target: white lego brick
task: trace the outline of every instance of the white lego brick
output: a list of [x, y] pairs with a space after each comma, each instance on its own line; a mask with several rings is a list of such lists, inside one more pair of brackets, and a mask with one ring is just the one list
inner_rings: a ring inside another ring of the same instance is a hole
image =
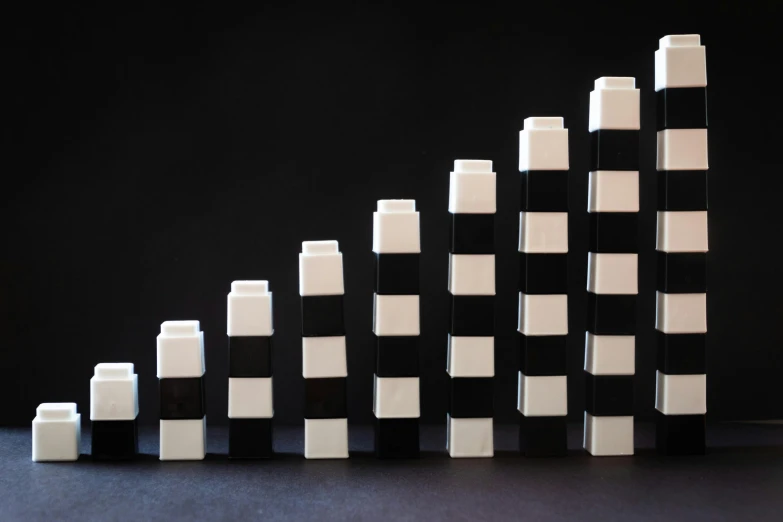
[[43, 403], [38, 406], [35, 417], [32, 422], [32, 460], [36, 462], [57, 461], [75, 461], [79, 458], [81, 437], [81, 416], [77, 412], [76, 403]]
[[706, 374], [690, 375], [667, 375], [657, 370], [656, 397], [655, 408], [665, 415], [690, 415], [706, 413]]
[[569, 170], [568, 138], [568, 131], [564, 126], [563, 117], [531, 117], [524, 120], [523, 129], [520, 134], [519, 171], [546, 170]]
[[378, 211], [373, 213], [373, 253], [420, 253], [420, 213], [415, 211], [415, 200], [378, 200]]
[[594, 171], [589, 173], [588, 198], [588, 212], [640, 212], [639, 199], [640, 195], [638, 171]]
[[203, 332], [199, 331], [199, 321], [167, 321], [161, 324], [161, 332], [157, 338], [157, 378], [199, 377], [203, 375], [205, 371]]
[[310, 378], [347, 377], [346, 336], [331, 336], [329, 337], [302, 337], [303, 361], [303, 378]]
[[585, 411], [584, 422], [584, 449], [594, 456], [621, 456], [634, 454], [634, 416], [593, 416]]
[[301, 296], [336, 295], [344, 295], [344, 287], [342, 255], [339, 251], [338, 241], [311, 241], [302, 243], [303, 252], [299, 256], [299, 292]]
[[380, 377], [374, 375], [374, 401], [373, 412], [376, 418], [420, 418], [420, 385], [418, 377]]
[[343, 459], [349, 457], [348, 450], [348, 428], [347, 419], [304, 419], [305, 427], [305, 447], [304, 454], [306, 459]]
[[593, 375], [635, 375], [635, 336], [631, 335], [626, 336], [620, 335], [595, 335], [586, 331], [586, 344], [584, 370]]
[[589, 114], [589, 133], [600, 129], [613, 130], [640, 130], [640, 90], [635, 88], [635, 79], [631, 77], [603, 77], [595, 80], [595, 89], [590, 93]]
[[587, 291], [597, 294], [634, 295], [638, 294], [638, 254], [597, 253], [589, 252], [588, 257], [588, 280]]
[[453, 418], [447, 415], [447, 450], [451, 458], [488, 458], [494, 456], [493, 423], [493, 418]]
[[556, 416], [567, 416], [567, 376], [526, 376], [520, 370], [518, 384], [518, 410], [527, 417]]
[[171, 420], [160, 420], [160, 452], [159, 457], [160, 461], [181, 460], [203, 460], [206, 455], [206, 416], [201, 419]]
[[274, 417], [273, 400], [273, 378], [239, 378], [229, 377], [228, 394], [228, 418], [270, 418]]
[[657, 211], [657, 250], [663, 252], [708, 252], [708, 211]]
[[518, 251], [525, 253], [568, 253], [568, 212], [520, 212], [520, 230]]
[[227, 336], [271, 336], [273, 332], [273, 319], [272, 294], [268, 289], [268, 281], [234, 281], [231, 285], [231, 291], [228, 295], [227, 309], [228, 313], [227, 322]]
[[455, 160], [454, 169], [450, 174], [449, 199], [449, 205], [448, 209], [450, 213], [496, 214], [496, 173], [492, 171], [492, 161], [484, 160]]
[[494, 356], [494, 337], [474, 337], [454, 336], [448, 335], [447, 373], [452, 377], [493, 377], [495, 373]]
[[708, 129], [668, 129], [657, 132], [657, 163], [656, 167], [658, 171], [673, 170], [708, 170], [709, 166], [708, 155]]
[[707, 333], [706, 293], [691, 294], [669, 294], [661, 292], [656, 292], [656, 329], [664, 333]]
[[700, 35], [693, 35], [669, 35], [660, 39], [659, 50], [655, 51], [655, 90], [659, 91], [665, 88], [678, 87], [707, 87], [706, 62], [706, 48], [700, 44]]
[[420, 334], [419, 307], [419, 295], [380, 295], [374, 294], [374, 317], [373, 332], [378, 336], [415, 336]]
[[90, 381], [90, 420], [96, 421], [121, 420], [132, 420], [136, 418], [139, 412], [138, 399], [138, 379], [132, 363], [101, 363], [95, 366], [94, 375]]
[[557, 335], [568, 335], [568, 300], [567, 295], [530, 295], [519, 292], [519, 306], [518, 331], [526, 335], [534, 336]]
[[448, 290], [453, 295], [495, 295], [495, 255], [490, 254], [484, 255], [450, 254], [449, 253], [449, 279]]

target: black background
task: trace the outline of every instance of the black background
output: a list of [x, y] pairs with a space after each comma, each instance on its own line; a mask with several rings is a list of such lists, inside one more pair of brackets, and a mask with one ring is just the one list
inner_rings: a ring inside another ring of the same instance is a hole
[[649, 419], [654, 405], [655, 155], [653, 54], [664, 34], [700, 33], [707, 48], [710, 127], [710, 204], [708, 412], [713, 420], [771, 418], [783, 415], [779, 238], [781, 183], [779, 65], [779, 2], [679, 2], [580, 2], [372, 5], [273, 3], [233, 12], [194, 5], [179, 9], [134, 3], [133, 10], [111, 3], [89, 8], [28, 4], [2, 16], [3, 32], [13, 38], [4, 53], [3, 184], [0, 216], [4, 232], [0, 269], [0, 424], [28, 425], [39, 402], [76, 401], [83, 415], [89, 412], [89, 379], [97, 362], [134, 361], [139, 377], [142, 422], [157, 420], [155, 338], [163, 320], [199, 319], [206, 336], [209, 422], [225, 422], [227, 394], [226, 298], [232, 279], [269, 279], [275, 302], [275, 416], [280, 423], [301, 423], [302, 395], [297, 254], [304, 240], [337, 239], [344, 254], [351, 422], [370, 422], [373, 365], [371, 223], [377, 199], [415, 198], [422, 215], [422, 413], [424, 422], [444, 422], [446, 407], [447, 218], [448, 178], [454, 159], [492, 159], [498, 176], [497, 264], [496, 418], [503, 423], [515, 420], [517, 315], [518, 135], [524, 117], [562, 115], [570, 132], [571, 183], [569, 412], [573, 421], [582, 417], [587, 231], [588, 95], [599, 76], [635, 76], [642, 91], [642, 160], [640, 284], [635, 411]]

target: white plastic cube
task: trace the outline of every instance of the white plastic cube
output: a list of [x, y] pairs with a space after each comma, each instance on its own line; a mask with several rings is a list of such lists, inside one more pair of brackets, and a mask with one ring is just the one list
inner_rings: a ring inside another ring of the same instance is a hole
[[527, 417], [542, 416], [567, 416], [567, 376], [527, 376], [520, 371], [518, 383], [518, 410]]
[[488, 458], [494, 456], [493, 423], [493, 418], [453, 418], [447, 415], [447, 450], [451, 458]]
[[526, 294], [519, 292], [519, 308], [518, 331], [526, 335], [536, 336], [555, 335], [568, 335], [568, 298], [567, 294], [557, 295], [536, 295]]
[[343, 459], [349, 457], [348, 450], [348, 430], [347, 419], [304, 419], [305, 429], [305, 447], [304, 454], [306, 459]]
[[657, 211], [657, 250], [663, 252], [708, 252], [708, 211]]
[[231, 291], [228, 295], [227, 310], [227, 336], [269, 336], [273, 335], [272, 293], [268, 291], [268, 281], [234, 281], [231, 285]]
[[199, 321], [167, 321], [161, 324], [161, 332], [157, 338], [157, 378], [198, 377], [203, 375], [205, 370], [203, 332], [199, 331]]
[[374, 294], [374, 319], [373, 332], [378, 336], [416, 336], [420, 334], [419, 301], [419, 295], [382, 295]]
[[419, 377], [379, 377], [375, 375], [374, 380], [374, 403], [373, 412], [376, 418], [420, 418]]
[[488, 336], [478, 336], [472, 337], [448, 335], [447, 373], [452, 377], [493, 377], [495, 373], [494, 356], [494, 337]]
[[44, 403], [39, 405], [36, 411], [36, 416], [32, 422], [32, 460], [36, 462], [53, 461], [76, 461], [79, 456], [81, 437], [81, 416], [77, 412], [75, 403]]
[[228, 418], [272, 418], [274, 414], [273, 405], [273, 377], [259, 378], [239, 378], [229, 377], [228, 390]]
[[455, 160], [454, 169], [450, 174], [449, 203], [448, 211], [453, 213], [496, 214], [496, 174], [492, 170], [492, 161], [484, 160]]
[[638, 294], [638, 254], [597, 253], [589, 252], [588, 257], [588, 280], [587, 291], [597, 294], [632, 295]]
[[334, 295], [344, 295], [344, 287], [342, 255], [339, 251], [338, 241], [311, 241], [302, 243], [303, 252], [299, 256], [299, 291], [301, 296]]
[[635, 336], [631, 335], [626, 336], [620, 335], [595, 335], [586, 331], [586, 342], [584, 370], [593, 375], [635, 375]]
[[520, 212], [520, 233], [518, 251], [525, 253], [568, 253], [568, 212]]
[[656, 167], [658, 171], [677, 170], [708, 170], [709, 166], [708, 155], [708, 129], [666, 129], [657, 132], [657, 163]]
[[160, 420], [160, 448], [159, 459], [163, 461], [170, 460], [203, 460], [206, 455], [206, 417], [199, 419], [171, 420]]
[[303, 378], [347, 377], [346, 336], [329, 336], [327, 337], [302, 337], [303, 365]]
[[592, 456], [621, 456], [634, 454], [634, 416], [593, 416], [585, 411], [584, 420], [584, 447]]
[[495, 256], [491, 254], [485, 255], [449, 254], [449, 279], [448, 290], [453, 295], [495, 295]]
[[95, 366], [94, 375], [90, 381], [90, 420], [97, 421], [124, 420], [132, 420], [136, 418], [139, 412], [138, 401], [138, 376], [134, 373], [134, 367], [132, 363], [101, 363]]
[[657, 370], [656, 397], [655, 408], [665, 415], [690, 415], [706, 413], [706, 374], [688, 375], [667, 375]]
[[635, 88], [635, 79], [631, 77], [605, 77], [595, 80], [595, 88], [590, 94], [588, 131], [592, 132], [599, 129], [616, 130], [640, 130], [640, 90]]
[[415, 200], [379, 200], [377, 210], [373, 215], [373, 253], [420, 253], [420, 222], [419, 212], [415, 212]]
[[690, 35], [669, 35], [660, 39], [659, 50], [655, 51], [655, 90], [659, 91], [665, 88], [694, 87], [707, 87], [706, 62], [706, 52], [705, 47], [701, 45], [700, 36], [696, 34]]
[[664, 333], [676, 334], [681, 333], [707, 333], [706, 293], [688, 294], [670, 294], [656, 291], [656, 329]]
[[588, 198], [588, 212], [639, 212], [639, 171], [594, 171], [589, 173]]
[[519, 162], [519, 171], [548, 170], [569, 170], [568, 138], [568, 130], [564, 128], [563, 117], [531, 117], [524, 120], [523, 129], [520, 133]]

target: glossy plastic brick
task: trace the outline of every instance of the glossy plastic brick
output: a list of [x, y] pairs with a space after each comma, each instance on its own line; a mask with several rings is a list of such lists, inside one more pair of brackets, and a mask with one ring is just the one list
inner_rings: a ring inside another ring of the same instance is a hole
[[488, 418], [493, 417], [494, 410], [493, 403], [493, 378], [467, 378], [451, 377], [450, 381], [449, 408], [448, 414], [453, 418]]
[[229, 363], [229, 377], [249, 378], [272, 377], [272, 369], [271, 355], [272, 347], [272, 336], [253, 336], [249, 337], [228, 337]]
[[331, 336], [341, 336], [345, 335], [345, 331], [343, 309], [343, 295], [321, 295], [317, 296], [303, 296], [301, 300], [302, 322], [302, 337], [308, 337]]
[[273, 457], [273, 426], [271, 418], [245, 418], [235, 419], [229, 418], [229, 434], [228, 457], [232, 459], [267, 459]]
[[585, 411], [594, 416], [631, 416], [634, 412], [633, 404], [634, 400], [634, 375], [595, 375], [585, 372], [586, 389], [585, 402]]
[[554, 457], [567, 455], [567, 417], [559, 416], [527, 417], [520, 413], [520, 428], [519, 441], [521, 453], [528, 457]]
[[305, 399], [304, 418], [309, 419], [347, 418], [347, 378], [316, 378], [304, 379], [305, 387]]
[[205, 391], [204, 381], [205, 376], [193, 378], [175, 378], [159, 379], [160, 419], [165, 420], [192, 419], [202, 419], [206, 414]]
[[527, 336], [519, 333], [519, 371], [528, 376], [554, 376], [567, 374], [567, 336]]

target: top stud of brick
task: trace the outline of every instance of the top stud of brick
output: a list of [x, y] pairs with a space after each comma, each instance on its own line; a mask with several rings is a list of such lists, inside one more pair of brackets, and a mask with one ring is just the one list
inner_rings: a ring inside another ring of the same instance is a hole
[[94, 367], [94, 376], [100, 379], [114, 380], [117, 379], [128, 379], [133, 377], [134, 367], [133, 363], [100, 363]]
[[238, 295], [268, 295], [268, 281], [233, 281], [231, 284], [231, 293]]
[[383, 213], [400, 213], [415, 212], [415, 200], [379, 200], [378, 202], [377, 211]]
[[564, 129], [564, 121], [562, 117], [527, 117], [523, 123], [523, 130], [554, 129]]
[[36, 410], [36, 413], [39, 420], [70, 420], [75, 418], [77, 411], [75, 403], [41, 403]]
[[492, 160], [455, 160], [454, 165], [454, 173], [492, 173]]
[[161, 324], [161, 334], [174, 337], [198, 335], [200, 326], [198, 320], [184, 320], [182, 321], [166, 321]]
[[338, 241], [334, 240], [329, 240], [325, 241], [310, 241], [302, 243], [302, 253], [305, 255], [311, 255], [334, 254], [339, 253]]
[[595, 80], [595, 90], [604, 89], [635, 89], [635, 77], [602, 77]]
[[660, 48], [671, 47], [686, 47], [701, 46], [700, 35], [696, 34], [690, 34], [688, 35], [669, 35], [661, 38], [659, 42]]

